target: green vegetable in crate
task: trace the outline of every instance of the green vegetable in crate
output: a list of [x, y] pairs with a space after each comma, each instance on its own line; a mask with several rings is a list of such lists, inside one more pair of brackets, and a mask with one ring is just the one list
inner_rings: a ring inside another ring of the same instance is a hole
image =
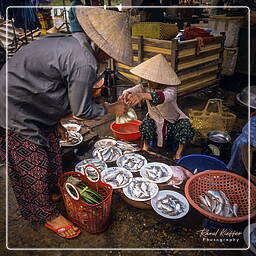
[[[80, 194], [82, 200], [89, 204], [97, 204], [103, 201], [103, 197], [97, 192], [93, 190], [87, 186], [80, 180], [74, 177], [70, 176], [66, 181], [71, 183], [76, 187]], [[69, 189], [72, 194], [73, 194], [76, 192], [72, 189], [73, 190]]]

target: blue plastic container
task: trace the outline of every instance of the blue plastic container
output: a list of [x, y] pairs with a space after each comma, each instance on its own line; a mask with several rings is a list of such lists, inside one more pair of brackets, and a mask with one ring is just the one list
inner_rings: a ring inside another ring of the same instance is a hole
[[192, 154], [183, 157], [178, 160], [178, 163], [184, 166], [195, 174], [201, 172], [208, 170], [216, 170], [229, 171], [225, 163], [218, 159], [210, 156], [197, 154]]

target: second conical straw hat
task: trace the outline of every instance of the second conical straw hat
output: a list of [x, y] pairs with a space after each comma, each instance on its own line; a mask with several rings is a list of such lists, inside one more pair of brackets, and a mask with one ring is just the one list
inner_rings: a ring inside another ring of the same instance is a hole
[[172, 68], [165, 58], [162, 54], [159, 54], [155, 56], [142, 63], [130, 70], [131, 73], [140, 77], [147, 80], [166, 85], [179, 85], [181, 82], [177, 75]]
[[128, 65], [132, 67], [132, 59], [131, 38], [128, 17], [126, 14], [115, 11], [107, 10], [102, 9], [104, 8], [90, 8], [80, 7], [76, 8], [76, 12], [77, 18], [81, 26], [85, 32], [95, 44], [110, 56], [118, 61]]

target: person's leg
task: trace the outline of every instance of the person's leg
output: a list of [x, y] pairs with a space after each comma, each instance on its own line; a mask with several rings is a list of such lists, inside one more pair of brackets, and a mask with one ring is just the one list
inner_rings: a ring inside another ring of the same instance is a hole
[[147, 118], [144, 118], [140, 126], [140, 130], [141, 136], [143, 140], [143, 150], [149, 150], [149, 142], [157, 139], [156, 129], [156, 125], [154, 120], [150, 118], [146, 117]]
[[8, 168], [8, 172], [21, 214], [25, 219], [31, 222], [43, 223], [47, 223], [56, 229], [64, 226], [71, 225], [70, 229], [58, 235], [60, 235], [64, 237], [75, 234], [77, 229], [76, 227], [72, 227], [72, 223], [62, 216], [57, 208], [51, 199], [51, 195], [49, 181], [49, 163], [46, 148], [32, 143], [24, 138], [13, 132], [9, 131], [8, 142], [8, 164], [12, 168]]
[[175, 123], [174, 132], [174, 139], [179, 145], [177, 150], [175, 154], [175, 159], [179, 159], [182, 157], [182, 153], [184, 148], [184, 145], [188, 142], [192, 140], [195, 134], [195, 132], [192, 126], [190, 121], [187, 119], [180, 119]]

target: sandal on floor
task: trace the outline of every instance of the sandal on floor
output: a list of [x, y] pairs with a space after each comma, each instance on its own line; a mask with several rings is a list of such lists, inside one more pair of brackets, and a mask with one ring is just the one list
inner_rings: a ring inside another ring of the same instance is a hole
[[46, 223], [44, 223], [44, 225], [47, 229], [48, 228], [54, 232], [58, 235], [63, 238], [65, 238], [69, 239], [77, 237], [81, 232], [80, 230], [77, 230], [75, 234], [74, 235], [66, 236], [65, 237], [60, 235], [61, 233], [65, 232], [71, 228], [74, 225], [70, 224], [64, 227], [61, 227], [57, 229], [54, 228], [50, 225]]

